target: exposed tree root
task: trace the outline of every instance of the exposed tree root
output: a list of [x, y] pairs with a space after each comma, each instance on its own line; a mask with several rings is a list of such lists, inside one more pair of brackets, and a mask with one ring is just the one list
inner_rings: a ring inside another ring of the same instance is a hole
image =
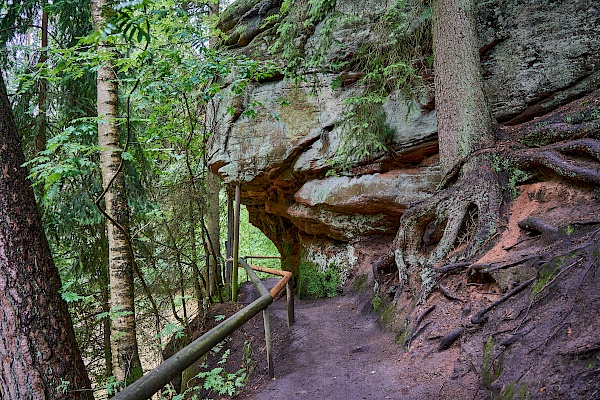
[[438, 285], [438, 287], [441, 293], [447, 298], [452, 301], [456, 301], [463, 302], [465, 301], [463, 299], [456, 296], [449, 291], [447, 287], [446, 287], [440, 282]]
[[[467, 259], [475, 254], [482, 246], [498, 229], [498, 217], [501, 213], [502, 195], [498, 177], [493, 169], [490, 152], [472, 158], [464, 164], [456, 182], [451, 188], [440, 191], [431, 198], [409, 209], [402, 217], [399, 230], [394, 242], [395, 260], [399, 270], [400, 285], [406, 284], [410, 278], [420, 269], [420, 280], [423, 287], [420, 300], [424, 300], [433, 288], [435, 272], [433, 265], [447, 258], [452, 253], [450, 260]], [[429, 251], [433, 244], [433, 250]]]
[[[580, 139], [577, 140], [549, 145], [539, 149], [528, 149], [515, 152], [512, 158], [512, 162], [515, 167], [524, 170], [531, 170], [535, 168], [542, 168], [550, 170], [562, 177], [571, 180], [600, 185], [600, 168], [598, 163], [600, 160], [600, 141], [593, 139]], [[573, 155], [578, 158], [567, 158], [566, 155]], [[582, 156], [587, 156], [585, 160]]]
[[[501, 176], [497, 174], [499, 160], [508, 160], [501, 165], [508, 170], [503, 172], [509, 175], [517, 170], [551, 172], [567, 180], [588, 184], [600, 185], [600, 141], [592, 138], [580, 138], [532, 149], [494, 151], [489, 149], [478, 151], [459, 163], [458, 167], [450, 171], [442, 183], [447, 185], [455, 181], [450, 187], [439, 191], [427, 200], [412, 207], [401, 218], [400, 227], [394, 242], [394, 259], [398, 268], [400, 288], [408, 283], [413, 290], [420, 285], [419, 301], [424, 301], [443, 276], [470, 264], [456, 261], [468, 260], [474, 256], [499, 229], [504, 198], [502, 194]], [[559, 234], [557, 228], [540, 219], [528, 218], [520, 222], [521, 228], [537, 232], [551, 240]], [[533, 175], [505, 177], [514, 184], [522, 183], [517, 179], [531, 179]], [[452, 263], [436, 269], [432, 266], [442, 261]]]
[[465, 330], [465, 329], [461, 327], [461, 328], [455, 330], [447, 334], [443, 337], [441, 339], [437, 351], [440, 352], [444, 351], [451, 347], [453, 343], [461, 337]]
[[490, 304], [490, 305], [479, 311], [474, 315], [473, 315], [471, 319], [471, 323], [475, 325], [483, 323], [485, 314], [491, 310], [498, 305], [504, 302], [513, 296], [517, 294], [534, 282], [536, 278], [533, 278], [523, 283], [504, 295], [504, 296]]
[[538, 233], [544, 236], [551, 237], [558, 233], [558, 228], [546, 222], [539, 218], [533, 217], [529, 217], [521, 221], [519, 221], [518, 226], [522, 229]]

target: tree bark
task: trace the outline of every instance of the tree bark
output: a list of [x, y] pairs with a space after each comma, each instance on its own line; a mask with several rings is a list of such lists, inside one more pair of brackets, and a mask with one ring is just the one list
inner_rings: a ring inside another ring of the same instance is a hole
[[[210, 260], [209, 287], [211, 297], [216, 295], [222, 282], [221, 277], [222, 275], [220, 261], [221, 257], [220, 240], [220, 206], [219, 202], [220, 182], [219, 176], [214, 172], [208, 168], [207, 161], [205, 158], [206, 175], [207, 211], [207, 216], [206, 224], [208, 232], [208, 238], [210, 250]], [[219, 13], [219, 1], [207, 3], [208, 12], [211, 19], [211, 23], [216, 23]], [[214, 48], [219, 38], [211, 28], [209, 43], [209, 47]], [[215, 118], [211, 118], [206, 124], [210, 132], [214, 132]]]
[[[98, 51], [106, 62], [98, 69], [97, 82], [98, 139], [100, 149], [100, 165], [105, 193], [105, 211], [108, 217], [106, 223], [109, 252], [109, 262], [110, 302], [112, 311], [117, 313], [113, 317], [111, 326], [113, 374], [118, 382], [129, 383], [140, 377], [143, 373], [139, 357], [136, 333], [133, 274], [133, 261], [131, 257], [129, 234], [129, 216], [121, 154], [120, 133], [117, 125], [118, 111], [118, 80], [114, 63], [116, 56], [113, 48], [101, 41], [98, 46]], [[95, 29], [103, 28], [105, 21], [102, 10], [110, 4], [105, 0], [92, 0], [92, 15]]]
[[494, 145], [494, 121], [484, 92], [481, 72], [474, 0], [435, 0], [432, 5], [433, 15], [434, 76], [440, 155], [440, 165], [443, 173], [448, 173], [458, 161], [475, 151]]
[[60, 295], [61, 284], [58, 271], [53, 262], [31, 186], [27, 178], [27, 171], [21, 166], [25, 161], [2, 75], [0, 70], [0, 398], [4, 400], [41, 399], [93, 399], [88, 377], [77, 345], [71, 319], [66, 304]]
[[220, 223], [219, 190], [219, 177], [209, 169], [206, 170], [206, 196], [207, 202], [206, 225], [208, 233], [208, 243], [210, 255], [209, 260], [209, 289], [211, 297], [217, 295], [218, 287], [221, 283], [220, 278], [221, 277], [219, 260], [221, 259], [220, 240]]
[[461, 260], [472, 257], [484, 246], [492, 235], [497, 232], [503, 200], [499, 179], [493, 165], [493, 159], [498, 156], [494, 147], [495, 141], [494, 132], [495, 124], [484, 91], [479, 59], [474, 0], [435, 0], [432, 4], [433, 17], [434, 67], [435, 96], [440, 154], [440, 167], [446, 176], [440, 186], [444, 188], [427, 200], [412, 207], [403, 214], [393, 247], [401, 287], [406, 284], [415, 289], [420, 285], [421, 289], [418, 301], [424, 301], [436, 284], [433, 265], [447, 258]]
[[[35, 152], [38, 154], [46, 149], [47, 114], [47, 103], [46, 99], [47, 91], [47, 80], [42, 76], [39, 81], [38, 108], [39, 113], [38, 118], [38, 122], [35, 145]], [[42, 65], [46, 64], [48, 51], [48, 12], [44, 9], [42, 10], [41, 37], [41, 52], [38, 64]], [[42, 6], [43, 8], [47, 6], [47, 1], [43, 1]]]

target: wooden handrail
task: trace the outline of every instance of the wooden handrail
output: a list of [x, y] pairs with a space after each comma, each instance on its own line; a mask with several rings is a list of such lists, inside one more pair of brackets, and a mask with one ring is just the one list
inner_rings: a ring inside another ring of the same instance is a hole
[[[223, 340], [259, 312], [263, 310], [263, 315], [265, 330], [265, 339], [267, 343], [267, 356], [269, 375], [273, 379], [273, 361], [271, 352], [270, 329], [268, 307], [273, 301], [274, 297], [286, 286], [288, 294], [288, 327], [293, 323], [293, 295], [291, 281], [292, 272], [253, 266], [248, 265], [244, 259], [240, 258], [239, 263], [245, 270], [259, 293], [260, 297], [256, 300], [195, 340], [190, 344], [175, 354], [115, 395], [111, 400], [144, 400], [149, 398], [197, 360], [206, 354], [217, 344]], [[283, 277], [270, 292], [254, 272], [255, 270], [281, 276]]]
[[259, 312], [266, 309], [273, 299], [269, 294], [259, 297], [259, 298], [218, 325], [166, 360], [157, 367], [147, 373], [113, 397], [112, 400], [144, 400], [149, 398], [197, 360], [207, 353], [217, 344]]
[[270, 295], [274, 298], [278, 295], [281, 290], [285, 287], [287, 283], [293, 276], [292, 272], [288, 271], [278, 270], [270, 268], [260, 266], [250, 265], [250, 268], [256, 271], [267, 273], [280, 276], [283, 278], [270, 290]]
[[248, 255], [243, 258], [247, 259], [281, 259], [281, 256], [254, 256]]

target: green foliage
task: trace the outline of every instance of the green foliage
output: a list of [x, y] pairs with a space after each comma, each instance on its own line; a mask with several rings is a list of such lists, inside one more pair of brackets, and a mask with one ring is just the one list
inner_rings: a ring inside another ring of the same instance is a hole
[[[334, 159], [329, 161], [334, 170], [330, 173], [349, 169], [358, 162], [387, 152], [394, 131], [385, 123], [386, 116], [382, 106], [390, 94], [396, 92], [401, 93], [407, 101], [409, 113], [415, 100], [421, 97], [425, 87], [421, 74], [431, 69], [431, 9], [421, 1], [397, 0], [374, 24], [373, 33], [375, 38], [362, 46], [347, 59], [332, 62], [328, 57], [334, 47], [344, 47], [343, 43], [333, 37], [333, 32], [343, 28], [354, 28], [365, 23], [364, 19], [335, 11], [335, 1], [327, 0], [285, 1], [282, 5], [280, 13], [267, 22], [276, 21], [276, 40], [270, 48], [270, 52], [285, 59], [285, 76], [297, 82], [304, 80], [307, 74], [320, 70], [326, 72], [351, 71], [361, 77], [356, 81], [357, 93], [343, 101], [346, 110], [340, 122], [344, 137]], [[317, 47], [308, 57], [305, 53], [304, 46], [305, 39], [312, 34], [320, 36]], [[344, 87], [344, 80], [341, 74], [331, 83], [334, 90]]]
[[[249, 222], [249, 214], [245, 206], [242, 206], [240, 217], [240, 234], [239, 253], [241, 257], [249, 256], [253, 255], [258, 256], [279, 256], [279, 253], [273, 242], [266, 237], [260, 230]], [[271, 268], [280, 268], [280, 260], [276, 259], [256, 259], [252, 260], [252, 264], [259, 265]], [[244, 270], [240, 269], [240, 281], [245, 279], [245, 275]], [[272, 275], [267, 276], [272, 277]]]
[[133, 312], [129, 311], [122, 310], [122, 306], [118, 305], [112, 307], [110, 311], [106, 312], [99, 313], [96, 318], [100, 320], [108, 317], [112, 320], [125, 316], [129, 315]]
[[216, 367], [209, 371], [199, 373], [197, 377], [204, 380], [203, 388], [219, 395], [223, 395], [234, 396], [245, 384], [247, 377], [245, 370], [241, 369], [235, 373], [229, 373], [224, 370], [223, 367]]
[[[14, 46], [0, 51], [11, 67], [9, 79], [17, 120], [29, 161], [30, 177], [35, 184], [49, 242], [63, 281], [62, 296], [69, 304], [83, 356], [90, 361], [91, 380], [100, 388], [105, 381], [109, 389], [118, 387], [121, 383], [105, 379], [103, 328], [104, 321], [126, 314], [117, 307], [108, 311], [104, 297], [108, 290], [107, 247], [104, 220], [94, 201], [103, 191], [98, 162], [100, 149], [97, 144], [96, 92], [96, 72], [107, 56], [96, 48], [99, 40], [109, 43], [119, 57], [115, 62], [119, 84], [119, 116], [116, 122], [121, 131], [125, 180], [130, 211], [133, 250], [146, 282], [162, 313], [179, 313], [179, 324], [162, 322], [155, 333], [160, 337], [183, 334], [183, 307], [189, 301], [197, 271], [200, 279], [206, 277], [205, 218], [207, 208], [205, 183], [207, 156], [206, 148], [214, 126], [206, 112], [208, 104], [220, 98], [226, 84], [235, 94], [242, 94], [249, 83], [273, 75], [274, 66], [208, 48], [209, 21], [205, 19], [203, 6], [166, 0], [138, 0], [115, 2], [113, 8], [105, 11], [109, 22], [98, 32], [92, 32], [89, 3], [57, 0], [47, 5], [51, 27], [46, 62], [38, 63], [40, 52], [38, 34], [24, 18], [38, 19], [41, 9], [36, 1], [11, 2], [11, 16], [0, 14], [7, 27], [19, 19], [28, 29], [32, 44], [22, 45], [17, 36]], [[279, 255], [272, 243], [255, 228], [247, 225], [247, 217], [241, 233], [245, 254]], [[47, 84], [46, 150], [36, 151], [34, 145], [41, 120], [37, 103], [42, 79]], [[148, 297], [136, 295], [136, 316], [142, 327], [152, 317]]]
[[111, 375], [105, 380], [104, 384], [104, 388], [109, 396], [114, 395], [117, 391], [118, 389], [123, 387], [123, 382], [119, 381], [117, 381], [115, 377]]
[[318, 54], [305, 61], [304, 43], [307, 38], [314, 30], [316, 25], [327, 17], [335, 7], [335, 0], [283, 0], [279, 13], [267, 19], [266, 24], [276, 21], [276, 39], [269, 49], [270, 53], [280, 55], [286, 62], [284, 69], [285, 76], [297, 82], [304, 80], [304, 75], [310, 67], [321, 66]]
[[484, 347], [483, 362], [481, 374], [482, 384], [487, 388], [491, 390], [492, 388], [492, 383], [496, 381], [500, 376], [502, 374], [504, 353], [502, 351], [498, 356], [494, 357], [493, 354], [494, 345], [493, 338], [490, 336], [486, 342]]
[[386, 124], [386, 115], [381, 107], [391, 93], [400, 93], [406, 100], [409, 113], [416, 99], [420, 98], [424, 89], [424, 83], [420, 73], [431, 68], [427, 60], [431, 52], [431, 10], [419, 1], [398, 0], [374, 26], [375, 41], [364, 44], [350, 60], [344, 62], [337, 67], [358, 72], [362, 75], [355, 85], [362, 89], [359, 93], [345, 100], [344, 104], [349, 107], [342, 120], [342, 125], [344, 136], [343, 142], [331, 164], [335, 170], [346, 170], [358, 161], [386, 152], [394, 133]]
[[56, 390], [64, 394], [65, 393], [69, 390], [70, 381], [63, 380], [61, 377], [61, 382], [59, 386], [56, 387]]
[[73, 290], [76, 285], [77, 281], [73, 276], [69, 279], [63, 279], [62, 287], [60, 292], [63, 299], [68, 303], [83, 301], [89, 303], [94, 303], [94, 297], [90, 295], [82, 295]]
[[[223, 366], [227, 363], [230, 353], [229, 349], [221, 354], [221, 358], [218, 362], [219, 366], [212, 369], [199, 372], [196, 376], [196, 380], [197, 384], [187, 388], [182, 394], [176, 394], [172, 389], [164, 392], [162, 398], [166, 398], [174, 400], [189, 399], [199, 399], [197, 394], [202, 388], [211, 394], [221, 396], [225, 395], [230, 396], [235, 396], [241, 388], [245, 386], [248, 376], [248, 365], [249, 361], [245, 360], [245, 366], [234, 373], [228, 373]], [[249, 355], [249, 342], [244, 343], [244, 352]], [[216, 354], [221, 351], [222, 347], [218, 345], [211, 351]], [[206, 369], [206, 364], [202, 364], [202, 368]]]
[[180, 338], [184, 337], [185, 333], [185, 327], [180, 324], [175, 323], [171, 322], [167, 322], [165, 326], [162, 329], [157, 335], [158, 338], [169, 338], [173, 337], [176, 338]]
[[336, 266], [332, 265], [323, 271], [314, 263], [305, 261], [300, 263], [298, 281], [298, 294], [301, 299], [314, 299], [328, 297], [335, 297], [340, 291], [341, 280]]
[[116, 3], [111, 9], [104, 10], [106, 20], [106, 24], [87, 38], [88, 43], [96, 42], [99, 40], [107, 41], [112, 36], [116, 34], [125, 39], [129, 44], [134, 45], [143, 41], [150, 43], [150, 17], [147, 13], [147, 9], [153, 5], [152, 0], [127, 0]]
[[97, 163], [93, 156], [98, 150], [97, 146], [80, 142], [80, 137], [88, 137], [96, 134], [96, 124], [92, 124], [90, 119], [74, 120], [74, 125], [68, 126], [61, 132], [47, 141], [46, 150], [42, 151], [33, 159], [25, 164], [30, 167], [30, 174], [29, 178], [33, 180], [34, 184], [43, 184], [46, 195], [44, 201], [52, 201], [60, 189], [66, 185], [78, 183], [78, 177], [86, 177], [97, 171]]
[[328, 172], [329, 176], [337, 171], [349, 169], [359, 161], [367, 159], [372, 156], [386, 151], [394, 136], [394, 130], [386, 124], [386, 115], [381, 106], [386, 100], [384, 96], [373, 94], [362, 96], [353, 96], [344, 100], [344, 105], [348, 106], [349, 111], [345, 113], [342, 120], [343, 132], [342, 144], [335, 157], [327, 162], [333, 169]]
[[372, 305], [373, 309], [375, 312], [379, 312], [383, 303], [382, 302], [382, 298], [380, 294], [378, 293], [373, 297], [372, 301]]
[[518, 186], [531, 178], [532, 173], [516, 168], [511, 164], [510, 160], [496, 155], [492, 161], [493, 167], [496, 172], [505, 174], [507, 178], [506, 184], [505, 184], [503, 189], [509, 193], [512, 199], [515, 199], [520, 194]]

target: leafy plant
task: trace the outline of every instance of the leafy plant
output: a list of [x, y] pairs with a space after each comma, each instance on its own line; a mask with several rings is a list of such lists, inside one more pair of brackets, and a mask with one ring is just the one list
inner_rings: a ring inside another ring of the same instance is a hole
[[[225, 395], [233, 396], [245, 385], [247, 378], [247, 372], [245, 368], [243, 368], [234, 373], [229, 373], [222, 367], [216, 367], [209, 371], [203, 371], [197, 374], [197, 378], [203, 380], [203, 388], [213, 393], [220, 395]], [[218, 363], [222, 365], [226, 363], [230, 353], [229, 349], [223, 353], [220, 361]]]
[[174, 335], [175, 338], [182, 338], [185, 334], [185, 327], [179, 324], [171, 322], [168, 322], [163, 328], [157, 335], [158, 338], [168, 338]]
[[[425, 87], [421, 73], [431, 68], [431, 12], [428, 5], [420, 1], [397, 0], [383, 16], [374, 22], [372, 31], [376, 39], [364, 44], [347, 59], [333, 61], [328, 58], [334, 46], [345, 46], [332, 35], [337, 30], [364, 24], [365, 20], [353, 15], [347, 15], [335, 10], [335, 2], [330, 0], [305, 0], [296, 2], [284, 1], [280, 13], [268, 22], [276, 21], [277, 38], [270, 51], [286, 60], [285, 75], [296, 82], [304, 80], [306, 76], [314, 71], [332, 72], [351, 71], [360, 77], [356, 83], [356, 94], [344, 100], [345, 112], [340, 122], [343, 138], [334, 158], [329, 163], [333, 168], [332, 174], [349, 169], [358, 162], [383, 153], [387, 151], [394, 132], [385, 122], [386, 116], [382, 106], [392, 92], [399, 92], [406, 98], [409, 113], [416, 99], [420, 98]], [[304, 41], [311, 35], [318, 35], [317, 45], [307, 57], [304, 48]], [[345, 85], [341, 73], [330, 85], [335, 91]]]
[[335, 297], [339, 292], [341, 282], [339, 272], [335, 267], [326, 268], [324, 271], [320, 270], [318, 266], [311, 262], [301, 262], [299, 267], [298, 284], [298, 292], [301, 299], [313, 299], [327, 297]]

